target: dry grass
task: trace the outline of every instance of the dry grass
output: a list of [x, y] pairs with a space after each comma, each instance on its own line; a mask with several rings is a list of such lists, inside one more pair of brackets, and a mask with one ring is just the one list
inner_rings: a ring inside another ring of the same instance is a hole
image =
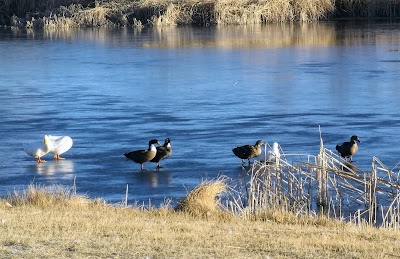
[[196, 216], [208, 216], [213, 213], [221, 211], [222, 206], [220, 202], [219, 195], [227, 191], [227, 185], [224, 178], [221, 177], [217, 180], [213, 181], [204, 181], [190, 192], [187, 195], [184, 199], [179, 202], [175, 209], [178, 211], [183, 211]]
[[140, 27], [144, 25], [159, 26], [171, 26], [195, 24], [200, 25], [250, 25], [270, 23], [310, 22], [333, 18], [350, 17], [383, 18], [395, 18], [400, 16], [400, 0], [378, 0], [374, 1], [366, 0], [297, 0], [293, 1], [287, 0], [204, 0], [199, 1], [189, 0], [165, 0], [111, 1], [61, 0], [56, 1], [42, 0], [38, 1], [18, 0], [0, 0], [0, 25], [7, 24], [12, 26], [33, 28], [40, 27], [76, 27], [119, 26]]
[[15, 191], [11, 194], [9, 194], [4, 203], [14, 207], [15, 206], [35, 206], [39, 207], [58, 206], [77, 206], [91, 204], [105, 204], [105, 202], [99, 199], [93, 200], [83, 197], [85, 196], [76, 195], [75, 188], [71, 189], [67, 189], [62, 186], [58, 185], [49, 186], [49, 187], [30, 184], [26, 190], [20, 191]]
[[[245, 219], [256, 220], [271, 220], [275, 222], [281, 222], [297, 224], [333, 224], [341, 224], [348, 222], [361, 226], [368, 225], [395, 229], [399, 229], [400, 209], [400, 196], [399, 171], [400, 161], [394, 168], [388, 168], [375, 156], [372, 160], [372, 168], [370, 172], [362, 171], [352, 164], [347, 163], [331, 150], [324, 148], [322, 136], [320, 131], [320, 151], [317, 156], [296, 154], [296, 160], [288, 161], [288, 157], [281, 148], [279, 159], [275, 161], [256, 161], [251, 168], [243, 168], [244, 178], [239, 180], [237, 191], [229, 200], [229, 208], [235, 215], [239, 215]], [[327, 221], [326, 217], [334, 219]]]
[[[115, 207], [96, 201], [76, 202], [73, 193], [56, 187], [51, 190], [31, 186], [24, 194], [13, 194], [5, 200], [0, 200], [0, 258], [141, 258], [145, 257], [202, 258], [342, 258], [383, 258], [394, 257], [400, 253], [399, 241], [400, 233], [396, 231], [332, 223], [328, 224], [323, 219], [297, 224], [288, 222], [278, 211], [275, 216], [278, 222], [267, 220], [247, 220], [237, 217], [209, 217], [205, 218], [193, 217], [191, 213], [179, 212], [167, 208], [151, 209], [124, 207]], [[225, 188], [221, 182], [214, 184], [208, 181], [187, 194], [197, 199], [206, 198], [200, 207], [214, 210], [216, 204], [212, 196]]]
[[272, 23], [293, 22], [305, 22], [316, 21], [326, 17], [334, 8], [333, 2], [330, 0], [321, 0], [309, 1], [305, 0], [291, 1], [281, 0], [273, 1], [263, 0], [253, 1], [249, 0], [245, 1], [225, 0], [215, 2], [216, 23], [220, 25], [237, 24], [260, 24], [274, 22]]
[[144, 1], [140, 4], [140, 8], [154, 10], [158, 10], [148, 20], [151, 25], [156, 27], [169, 26], [173, 26], [191, 24], [192, 22], [192, 18], [193, 12], [191, 6], [186, 4], [176, 4], [167, 2], [164, 4], [148, 2], [149, 1]]

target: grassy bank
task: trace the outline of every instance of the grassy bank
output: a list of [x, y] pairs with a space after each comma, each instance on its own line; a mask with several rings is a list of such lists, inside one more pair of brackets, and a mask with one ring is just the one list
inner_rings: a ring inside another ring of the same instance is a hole
[[67, 0], [41, 0], [37, 1], [21, 0], [0, 0], [0, 25], [9, 25], [17, 27], [69, 27], [120, 26], [139, 27], [147, 25], [154, 26], [201, 25], [256, 24], [293, 22], [309, 22], [327, 19], [346, 18], [395, 18], [400, 17], [400, 0], [311, 0], [297, 0], [293, 1], [285, 0], [245, 0], [241, 1], [231, 0], [136, 0], [111, 1]]
[[221, 181], [204, 183], [195, 189], [174, 209], [166, 207], [157, 209], [153, 208], [123, 207], [111, 206], [100, 200], [89, 200], [57, 187], [48, 189], [32, 187], [21, 193], [15, 193], [0, 201], [0, 258], [136, 258], [140, 257], [163, 258], [167, 257], [178, 258], [333, 258], [396, 258], [400, 253], [400, 232], [389, 229], [381, 229], [364, 226], [356, 226], [319, 217], [309, 217], [294, 221], [295, 216], [276, 210], [273, 217], [251, 220], [220, 210], [217, 195], [226, 188]]

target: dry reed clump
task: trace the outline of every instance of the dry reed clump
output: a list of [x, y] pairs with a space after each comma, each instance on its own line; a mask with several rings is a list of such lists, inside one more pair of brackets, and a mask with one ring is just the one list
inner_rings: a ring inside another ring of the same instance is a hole
[[47, 187], [30, 184], [27, 189], [19, 192], [15, 191], [11, 194], [8, 195], [4, 201], [5, 205], [16, 206], [38, 206], [43, 207], [47, 206], [62, 205], [74, 206], [75, 205], [87, 205], [104, 204], [104, 201], [98, 200], [91, 200], [87, 198], [82, 196], [76, 195], [74, 191], [65, 188], [59, 185], [55, 185]]
[[174, 210], [186, 212], [195, 216], [209, 216], [216, 212], [220, 212], [221, 206], [219, 195], [227, 191], [227, 185], [225, 179], [221, 178], [214, 181], [204, 181], [190, 192], [187, 195], [184, 199], [179, 202]]
[[252, 1], [248, 0], [246, 1], [225, 0], [215, 2], [216, 23], [219, 25], [237, 25], [260, 24], [267, 22], [281, 22], [290, 21], [294, 19], [293, 9], [289, 1]]
[[108, 9], [103, 7], [98, 6], [94, 8], [87, 10], [82, 10], [84, 11], [78, 13], [74, 18], [78, 24], [82, 24], [85, 26], [95, 26], [93, 27], [102, 26], [106, 26], [108, 23], [108, 19], [107, 21], [106, 17], [109, 11]]
[[38, 21], [43, 23], [43, 27], [50, 28], [59, 28], [82, 27], [96, 27], [107, 26], [112, 25], [108, 18], [109, 12], [110, 14], [110, 9], [104, 7], [98, 6], [89, 9], [85, 8], [80, 5], [71, 5], [67, 7], [61, 7], [53, 14], [48, 17], [44, 17]]
[[241, 25], [255, 24], [291, 22], [305, 22], [316, 21], [329, 15], [334, 9], [334, 3], [330, 0], [317, 0], [313, 1], [303, 0], [294, 1], [280, 0], [276, 1], [260, 0], [256, 1], [250, 0], [243, 1], [227, 0], [223, 0], [215, 2], [216, 23], [220, 25], [236, 24]]
[[307, 22], [316, 21], [323, 19], [324, 19], [330, 15], [335, 9], [335, 5], [334, 1], [330, 0], [321, 0], [315, 1], [303, 0], [299, 0], [295, 2], [295, 8], [294, 6], [295, 12], [296, 20], [303, 22]]
[[210, 25], [215, 24], [214, 13], [214, 9], [215, 1], [209, 0], [197, 1], [193, 0], [181, 1], [170, 1], [148, 0], [142, 0], [137, 2], [137, 5], [133, 7], [134, 18], [144, 24], [157, 27], [164, 26], [168, 26], [189, 25], [193, 24], [200, 25]]
[[392, 168], [388, 168], [376, 157], [372, 157], [372, 168], [370, 172], [360, 170], [355, 165], [346, 163], [339, 155], [324, 147], [322, 135], [320, 131], [320, 151], [317, 156], [305, 155], [304, 160], [300, 159], [300, 155], [296, 155], [297, 162], [287, 162], [288, 155], [282, 154], [278, 160], [272, 163], [267, 161], [261, 162], [255, 161], [252, 167], [244, 171], [245, 178], [240, 180], [234, 197], [230, 197], [229, 209], [236, 215], [248, 220], [269, 220], [280, 223], [321, 225], [332, 224], [343, 224], [348, 223], [360, 226], [366, 225], [386, 227], [395, 229], [399, 227], [400, 211], [399, 207], [400, 203], [399, 170], [400, 162]]
[[162, 12], [161, 11], [159, 15], [153, 15], [151, 18], [150, 23], [154, 26], [174, 26], [182, 24], [191, 24], [191, 17], [192, 15], [190, 10], [181, 5], [178, 5], [171, 3], [166, 6]]

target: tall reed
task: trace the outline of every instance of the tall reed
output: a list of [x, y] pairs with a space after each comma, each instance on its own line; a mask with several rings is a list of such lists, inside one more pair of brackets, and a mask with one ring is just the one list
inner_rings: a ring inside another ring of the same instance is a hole
[[310, 217], [321, 216], [345, 222], [352, 222], [359, 225], [384, 226], [399, 228], [400, 210], [400, 171], [398, 167], [400, 163], [389, 170], [378, 158], [372, 157], [371, 172], [361, 170], [352, 164], [345, 161], [329, 149], [324, 148], [321, 135], [320, 140], [320, 150], [317, 156], [307, 155], [295, 155], [296, 159], [289, 161], [290, 154], [284, 154], [276, 162], [266, 161], [256, 161], [250, 169], [244, 169], [245, 180], [240, 181], [235, 193], [227, 204], [228, 208], [234, 213], [243, 217], [253, 219], [261, 219], [266, 218], [275, 220], [279, 216], [297, 222], [306, 216]]

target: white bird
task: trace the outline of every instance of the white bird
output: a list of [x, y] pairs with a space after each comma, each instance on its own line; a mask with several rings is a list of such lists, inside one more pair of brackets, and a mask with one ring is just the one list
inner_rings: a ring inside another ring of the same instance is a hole
[[268, 151], [268, 156], [267, 161], [270, 162], [276, 162], [274, 163], [279, 164], [280, 156], [281, 156], [279, 148], [279, 144], [276, 142], [274, 142], [273, 145], [272, 150]]
[[29, 155], [35, 157], [37, 162], [38, 163], [47, 162], [45, 161], [40, 158], [52, 150], [52, 144], [50, 140], [48, 135], [45, 135], [43, 141], [39, 141], [28, 143], [24, 143], [23, 146], [24, 151]]
[[72, 139], [68, 136], [53, 136], [49, 135], [48, 137], [50, 142], [51, 142], [51, 147], [50, 152], [54, 154], [54, 159], [59, 160], [66, 159], [59, 156], [66, 152], [72, 147], [73, 143]]

